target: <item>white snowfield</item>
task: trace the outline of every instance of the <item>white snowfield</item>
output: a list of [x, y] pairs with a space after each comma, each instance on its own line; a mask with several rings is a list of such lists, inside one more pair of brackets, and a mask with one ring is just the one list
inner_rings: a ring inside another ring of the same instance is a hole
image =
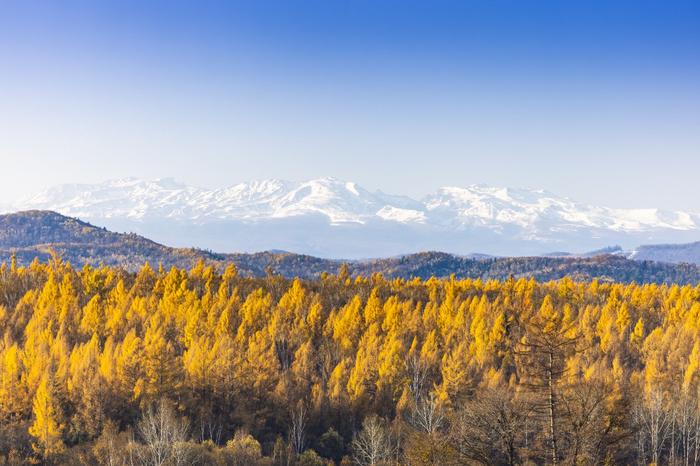
[[[495, 244], [499, 245], [483, 252], [503, 254], [525, 242], [533, 247], [531, 252], [547, 252], [554, 247], [575, 250], [624, 242], [628, 234], [639, 240], [686, 240], [700, 231], [700, 214], [696, 213], [653, 209], [615, 209], [584, 204], [540, 190], [500, 188], [477, 185], [442, 188], [420, 200], [368, 191], [355, 183], [331, 178], [294, 182], [272, 179], [248, 182], [221, 189], [206, 189], [184, 185], [171, 179], [144, 180], [129, 178], [97, 184], [73, 184], [56, 186], [16, 203], [5, 210], [52, 210], [110, 227], [116, 221], [142, 233], [152, 233], [155, 224], [161, 232], [175, 223], [201, 227], [200, 232], [208, 225], [245, 225], [246, 231], [255, 233], [255, 226], [283, 219], [290, 235], [300, 236], [288, 245], [282, 235], [271, 235], [267, 229], [249, 245], [237, 238], [231, 246], [237, 249], [293, 247], [297, 251], [337, 257], [382, 253], [369, 247], [361, 251], [343, 250], [340, 244], [326, 244], [317, 238], [319, 226], [346, 227], [355, 233], [344, 233], [344, 237], [360, 245], [374, 240], [377, 228], [381, 229], [385, 242], [392, 239], [393, 249], [382, 254], [410, 252], [417, 248], [440, 249], [458, 253], [474, 252], [477, 248]], [[211, 248], [211, 244], [193, 244]]]

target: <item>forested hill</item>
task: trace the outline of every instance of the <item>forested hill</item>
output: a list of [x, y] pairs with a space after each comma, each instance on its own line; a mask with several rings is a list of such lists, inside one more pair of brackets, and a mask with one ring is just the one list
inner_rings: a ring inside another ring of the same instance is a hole
[[[263, 276], [270, 272], [288, 277], [315, 278], [324, 272], [337, 273], [343, 265], [343, 261], [282, 252], [219, 254], [192, 248], [174, 248], [162, 245], [135, 234], [115, 233], [79, 220], [48, 211], [28, 211], [0, 216], [0, 260], [7, 260], [14, 254], [20, 264], [27, 264], [37, 257], [43, 261], [54, 251], [63, 259], [79, 267], [87, 263], [119, 266], [135, 271], [145, 262], [169, 268], [173, 266], [188, 268], [200, 260], [222, 266], [234, 262], [242, 275]], [[609, 281], [646, 283], [700, 283], [700, 266], [684, 264], [671, 264], [649, 261], [635, 261], [613, 255], [568, 258], [552, 257], [469, 258], [437, 252], [425, 252], [391, 258], [347, 262], [348, 272], [353, 275], [369, 275], [380, 272], [388, 277], [448, 277], [453, 274], [459, 277], [485, 278], [533, 277], [539, 280], [557, 279], [567, 276], [580, 280], [599, 279]]]
[[381, 259], [353, 264], [349, 267], [351, 272], [365, 275], [374, 272], [381, 272], [387, 276], [407, 278], [414, 277], [447, 277], [453, 274], [460, 277], [507, 279], [511, 275], [517, 278], [524, 277], [533, 277], [539, 280], [552, 280], [569, 277], [575, 280], [589, 280], [596, 278], [606, 281], [648, 283], [700, 283], [700, 267], [693, 264], [672, 264], [648, 261], [633, 261], [620, 256], [606, 254], [592, 257], [561, 258], [543, 257], [516, 257], [477, 259], [471, 259], [438, 252], [427, 252], [397, 258]]
[[672, 263], [678, 263], [682, 262], [700, 264], [700, 242], [692, 242], [694, 243], [678, 244], [644, 245], [637, 248], [633, 254], [633, 258], [637, 260], [647, 260], [660, 261]]
[[20, 264], [30, 263], [36, 256], [43, 261], [47, 259], [53, 251], [63, 259], [77, 266], [81, 266], [87, 263], [119, 266], [132, 270], [140, 268], [146, 261], [156, 264], [162, 263], [166, 267], [175, 266], [188, 267], [200, 259], [211, 261], [218, 260], [218, 256], [201, 250], [171, 248], [134, 234], [115, 233], [80, 220], [49, 211], [27, 211], [0, 216], [0, 251], [3, 261], [14, 254]]

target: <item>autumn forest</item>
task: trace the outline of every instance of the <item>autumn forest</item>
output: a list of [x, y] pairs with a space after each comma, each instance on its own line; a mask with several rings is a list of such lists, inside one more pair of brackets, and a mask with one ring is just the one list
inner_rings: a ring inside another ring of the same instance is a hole
[[530, 465], [699, 465], [700, 459], [700, 286], [644, 285], [570, 280], [538, 282], [533, 279], [482, 280], [462, 279], [386, 279], [382, 275], [352, 276], [346, 268], [313, 280], [289, 280], [271, 273], [262, 279], [240, 275], [233, 265], [221, 270], [201, 262], [189, 270], [143, 266], [136, 274], [112, 266], [76, 269], [56, 257], [24, 267], [12, 261], [0, 267], [0, 464], [151, 465]]

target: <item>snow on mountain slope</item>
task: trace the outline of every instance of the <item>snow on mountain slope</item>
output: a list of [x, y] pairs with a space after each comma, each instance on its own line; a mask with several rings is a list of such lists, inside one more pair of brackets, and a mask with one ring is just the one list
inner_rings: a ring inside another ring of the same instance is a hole
[[97, 218], [117, 218], [140, 219], [147, 217], [168, 217], [172, 218], [192, 215], [191, 201], [201, 190], [185, 186], [170, 179], [161, 179], [153, 181], [144, 181], [133, 178], [126, 179], [113, 180], [99, 184], [69, 184], [56, 186], [19, 202], [16, 207], [20, 209], [41, 209], [52, 210], [69, 215], [88, 219]]
[[19, 209], [47, 209], [82, 218], [127, 218], [137, 220], [162, 218], [204, 222], [212, 220], [257, 220], [312, 215], [323, 215], [332, 223], [363, 223], [383, 212], [379, 217], [391, 219], [397, 216], [386, 214], [395, 210], [423, 209], [420, 203], [405, 197], [389, 196], [379, 192], [371, 193], [354, 183], [341, 181], [334, 178], [324, 178], [297, 183], [274, 179], [243, 183], [227, 188], [210, 190], [183, 185], [171, 179], [160, 179], [148, 181], [129, 178], [92, 185], [63, 185], [55, 187], [21, 201], [15, 207]]
[[426, 209], [440, 219], [445, 219], [454, 223], [458, 226], [487, 226], [499, 229], [508, 224], [521, 228], [526, 232], [532, 233], [576, 229], [600, 229], [618, 231], [643, 231], [649, 229], [666, 229], [691, 230], [700, 228], [700, 215], [683, 212], [669, 212], [656, 209], [615, 209], [586, 205], [540, 190], [497, 188], [479, 185], [474, 185], [466, 188], [450, 187], [442, 188], [435, 194], [428, 196], [425, 200]]
[[458, 253], [481, 251], [496, 254], [526, 254], [558, 250], [582, 251], [619, 243], [628, 246], [650, 241], [690, 241], [700, 236], [700, 215], [688, 212], [663, 211], [656, 209], [615, 209], [584, 204], [540, 190], [501, 188], [478, 185], [442, 188], [420, 200], [369, 191], [354, 183], [331, 178], [294, 182], [272, 179], [242, 183], [227, 188], [207, 189], [188, 186], [171, 179], [144, 180], [129, 178], [97, 184], [77, 184], [57, 186], [21, 201], [6, 210], [52, 210], [114, 228], [130, 229], [166, 242], [227, 250], [247, 250], [279, 248], [331, 257], [361, 257], [396, 254], [428, 249], [440, 249]]
[[644, 245], [637, 248], [628, 256], [632, 259], [639, 260], [646, 260], [671, 263], [691, 263], [700, 264], [700, 242], [695, 242], [684, 244], [666, 244]]

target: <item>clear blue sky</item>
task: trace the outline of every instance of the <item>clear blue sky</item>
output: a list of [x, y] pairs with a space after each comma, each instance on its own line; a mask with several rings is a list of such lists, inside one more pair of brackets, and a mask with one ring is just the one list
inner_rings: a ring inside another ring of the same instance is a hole
[[700, 1], [550, 1], [546, 0], [422, 1], [186, 1], [1, 1], [0, 9], [0, 203], [62, 182], [90, 182], [124, 176], [154, 177], [173, 176], [187, 183], [213, 187], [261, 177], [296, 179], [330, 175], [356, 181], [369, 188], [420, 196], [440, 186], [478, 183], [543, 188], [584, 201], [619, 206], [654, 206], [700, 210]]

